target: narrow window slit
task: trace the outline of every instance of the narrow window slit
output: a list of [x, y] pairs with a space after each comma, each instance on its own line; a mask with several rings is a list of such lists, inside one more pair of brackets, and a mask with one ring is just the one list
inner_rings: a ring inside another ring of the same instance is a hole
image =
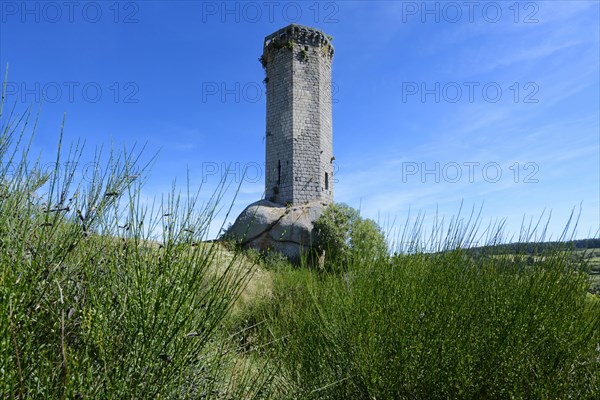
[[279, 186], [281, 183], [281, 162], [282, 161], [278, 160], [278, 179], [277, 181]]

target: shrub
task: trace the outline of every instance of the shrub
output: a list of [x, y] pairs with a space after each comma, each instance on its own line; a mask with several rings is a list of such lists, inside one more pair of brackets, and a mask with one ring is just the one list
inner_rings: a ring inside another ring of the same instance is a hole
[[358, 219], [353, 222], [351, 232], [350, 230], [349, 244], [354, 256], [353, 258], [357, 259], [362, 257], [362, 261], [368, 262], [378, 258], [387, 256], [388, 249], [385, 237], [380, 227], [371, 219]]
[[183, 198], [173, 191], [161, 205], [149, 209], [140, 205], [140, 190], [148, 170], [127, 152], [121, 156], [113, 154], [103, 163], [98, 155], [92, 181], [76, 181], [75, 166], [79, 165], [80, 149], [75, 146], [66, 158], [58, 146], [56, 164], [66, 167], [42, 174], [42, 164], [29, 162], [26, 133], [29, 114], [22, 116], [1, 114], [5, 96], [4, 90], [0, 107], [0, 398], [39, 399], [176, 398], [202, 397], [201, 392], [235, 397], [235, 390], [252, 391], [252, 386], [240, 388], [233, 385], [225, 354], [226, 342], [220, 337], [219, 326], [251, 273], [235, 256], [223, 263], [218, 246], [204, 242], [219, 196], [198, 210], [195, 196]]
[[[264, 340], [274, 343], [272, 358], [280, 365], [290, 398], [317, 399], [473, 399], [596, 398], [600, 392], [600, 359], [597, 347], [600, 342], [600, 306], [586, 295], [587, 275], [572, 266], [564, 252], [554, 250], [530, 265], [525, 254], [514, 257], [479, 256], [467, 250], [450, 249], [436, 253], [416, 252], [398, 255], [389, 260], [377, 257], [370, 262], [353, 262], [354, 257], [365, 258], [355, 252], [351, 254], [346, 273], [325, 275], [299, 270], [278, 279]], [[447, 240], [457, 240], [453, 231]]]
[[324, 211], [320, 218], [314, 223], [315, 235], [315, 241], [313, 248], [319, 256], [325, 251], [325, 266], [329, 269], [340, 268], [345, 269], [350, 259], [356, 260], [360, 258], [364, 260], [387, 255], [387, 246], [384, 234], [374, 221], [361, 218], [358, 211], [345, 204], [330, 204]]

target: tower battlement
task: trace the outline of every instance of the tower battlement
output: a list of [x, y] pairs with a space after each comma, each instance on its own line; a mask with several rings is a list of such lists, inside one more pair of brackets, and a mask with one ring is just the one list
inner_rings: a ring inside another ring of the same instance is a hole
[[265, 81], [267, 89], [266, 146], [266, 163], [265, 198], [279, 204], [302, 204], [314, 201], [333, 202], [332, 110], [331, 97], [331, 66], [334, 50], [329, 38], [320, 30], [296, 24], [292, 24], [265, 37], [261, 61], [266, 73]]
[[328, 37], [321, 31], [314, 28], [296, 24], [291, 24], [265, 37], [264, 44], [264, 52], [266, 52], [270, 49], [278, 49], [287, 45], [290, 41], [296, 44], [309, 45], [324, 48], [327, 50], [325, 54], [329, 56], [330, 60], [333, 57], [334, 49]]

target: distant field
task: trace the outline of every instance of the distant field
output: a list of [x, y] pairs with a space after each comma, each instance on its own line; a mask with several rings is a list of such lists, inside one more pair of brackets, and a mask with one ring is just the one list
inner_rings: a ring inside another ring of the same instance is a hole
[[[594, 293], [600, 293], [600, 248], [595, 248], [591, 249], [581, 249], [569, 250], [571, 260], [573, 263], [585, 265], [589, 268], [590, 276], [590, 291]], [[540, 262], [544, 261], [544, 256], [532, 255], [498, 254], [491, 257], [498, 259], [506, 259], [512, 261], [516, 261], [521, 258], [525, 257], [528, 262]]]
[[590, 268], [593, 273], [600, 273], [600, 249], [596, 248], [597, 249], [574, 250], [572, 251], [573, 255], [579, 258], [583, 258], [588, 264]]

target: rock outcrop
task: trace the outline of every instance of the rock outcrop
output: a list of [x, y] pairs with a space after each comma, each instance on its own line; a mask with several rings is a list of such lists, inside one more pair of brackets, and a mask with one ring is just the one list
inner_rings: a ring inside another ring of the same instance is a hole
[[262, 252], [269, 251], [277, 251], [293, 261], [297, 261], [303, 252], [308, 250], [314, 237], [313, 229], [314, 223], [321, 215], [327, 204], [320, 202], [315, 202], [293, 206], [284, 206], [265, 200], [261, 200], [247, 206], [227, 232], [227, 237], [237, 240], [246, 248], [253, 248]]

